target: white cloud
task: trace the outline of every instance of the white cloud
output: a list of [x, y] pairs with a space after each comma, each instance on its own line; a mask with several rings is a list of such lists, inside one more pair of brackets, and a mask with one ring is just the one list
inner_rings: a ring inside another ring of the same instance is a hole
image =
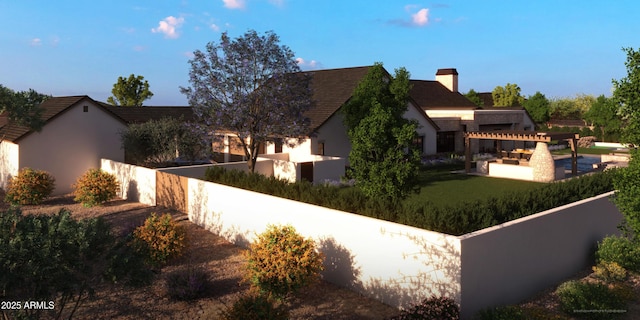
[[246, 6], [245, 0], [223, 0], [224, 5], [226, 8], [233, 9], [244, 9]]
[[133, 47], [133, 50], [137, 52], [141, 52], [145, 50], [146, 48], [146, 47], [141, 45], [137, 45]]
[[306, 61], [306, 60], [300, 57], [298, 57], [297, 59], [296, 57], [297, 64], [303, 69], [317, 69], [321, 67], [321, 64], [315, 60]]
[[220, 31], [220, 27], [217, 25], [213, 23], [211, 24], [210, 25], [210, 29], [212, 29], [212, 30], [217, 32]]
[[170, 16], [159, 22], [158, 28], [153, 28], [150, 30], [154, 33], [163, 33], [165, 36], [165, 38], [175, 39], [179, 37], [179, 33], [177, 31], [181, 26], [184, 22], [184, 18], [182, 17], [177, 18], [173, 16]]
[[33, 46], [38, 46], [42, 45], [42, 40], [39, 38], [34, 38], [30, 41], [30, 45]]
[[59, 44], [60, 40], [61, 39], [57, 36], [52, 36], [50, 40], [51, 46], [55, 47]]
[[412, 23], [415, 25], [422, 26], [426, 25], [429, 21], [429, 16], [428, 18], [429, 10], [425, 8], [421, 8], [417, 13], [411, 15], [412, 19]]
[[270, 3], [275, 6], [280, 7], [284, 6], [284, 2], [286, 1], [282, 0], [269, 0]]

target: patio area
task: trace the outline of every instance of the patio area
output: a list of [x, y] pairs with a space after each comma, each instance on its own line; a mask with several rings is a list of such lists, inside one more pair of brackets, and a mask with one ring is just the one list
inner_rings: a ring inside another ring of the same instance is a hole
[[[493, 177], [506, 178], [542, 182], [550, 182], [566, 178], [564, 167], [556, 168], [553, 157], [549, 151], [548, 144], [552, 141], [568, 140], [571, 151], [571, 172], [573, 176], [577, 175], [577, 142], [579, 135], [574, 133], [521, 131], [508, 131], [481, 132], [465, 132], [465, 173], [471, 173], [471, 166], [470, 143], [471, 139], [496, 140], [496, 158], [492, 160], [480, 161], [476, 162], [476, 173], [483, 174]], [[501, 150], [502, 141], [529, 141], [536, 142], [536, 149], [519, 148], [511, 150]]]

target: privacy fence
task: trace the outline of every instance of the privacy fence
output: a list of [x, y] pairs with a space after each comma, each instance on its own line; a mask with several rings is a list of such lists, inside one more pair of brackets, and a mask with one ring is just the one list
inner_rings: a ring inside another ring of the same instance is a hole
[[589, 266], [592, 253], [598, 241], [607, 235], [618, 234], [617, 227], [623, 217], [609, 199], [611, 192], [472, 233], [456, 236], [439, 233], [231, 187], [201, 180], [207, 166], [199, 166], [157, 170], [141, 168], [103, 159], [103, 169], [116, 173], [122, 184], [128, 186], [122, 195], [144, 203], [163, 205], [182, 210], [188, 214], [190, 221], [241, 246], [245, 246], [270, 224], [289, 224], [305, 236], [315, 239], [326, 256], [324, 279], [396, 307], [406, 307], [432, 295], [450, 297], [460, 303], [463, 319], [471, 318], [478, 309], [500, 305], [516, 303], [569, 277]]

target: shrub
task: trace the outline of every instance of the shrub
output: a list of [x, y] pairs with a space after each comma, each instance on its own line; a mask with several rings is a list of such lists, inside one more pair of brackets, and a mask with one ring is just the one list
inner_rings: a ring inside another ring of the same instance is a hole
[[558, 315], [552, 314], [550, 310], [539, 307], [504, 306], [481, 310], [477, 313], [474, 319], [481, 320], [559, 320], [568, 319], [567, 317]]
[[90, 207], [103, 204], [104, 203], [115, 198], [119, 189], [119, 183], [114, 175], [98, 169], [89, 169], [85, 174], [78, 179], [74, 186], [75, 201], [80, 202], [86, 207]]
[[607, 282], [617, 282], [625, 280], [627, 275], [627, 271], [617, 263], [615, 262], [601, 261], [598, 265], [593, 267], [592, 269], [596, 278], [603, 280]]
[[400, 320], [423, 319], [451, 320], [455, 320], [459, 319], [459, 306], [452, 299], [443, 297], [432, 297], [422, 301], [421, 303], [414, 306], [401, 312], [400, 315], [388, 319], [391, 320]]
[[210, 286], [209, 274], [203, 268], [199, 267], [189, 266], [188, 268], [175, 271], [167, 275], [166, 280], [166, 288], [169, 294], [172, 299], [190, 301], [202, 297], [206, 292]]
[[289, 319], [289, 314], [283, 304], [276, 305], [276, 302], [263, 295], [250, 294], [242, 296], [234, 303], [232, 307], [223, 311], [222, 319], [229, 320], [282, 320]]
[[626, 270], [636, 271], [640, 271], [640, 245], [631, 239], [626, 237], [611, 236], [605, 238], [598, 244], [598, 248], [596, 252], [596, 257], [598, 262], [614, 262]]
[[598, 283], [589, 283], [572, 280], [562, 284], [556, 289], [556, 294], [559, 298], [562, 310], [570, 314], [575, 315], [590, 319], [610, 319], [623, 314], [614, 311], [624, 309], [626, 305], [625, 298], [619, 295], [604, 284]]
[[152, 265], [163, 265], [170, 259], [180, 256], [185, 246], [185, 230], [175, 222], [170, 214], [167, 213], [159, 217], [153, 212], [145, 221], [144, 225], [139, 227], [134, 230], [134, 237], [140, 249], [147, 252], [149, 261]]
[[310, 239], [305, 239], [290, 226], [276, 226], [270, 225], [265, 232], [258, 235], [256, 240], [245, 253], [248, 263], [245, 279], [262, 294], [266, 294], [281, 299], [303, 287], [317, 280], [322, 269], [323, 255], [316, 250], [315, 243]]
[[11, 178], [8, 185], [5, 200], [7, 202], [14, 205], [40, 204], [45, 198], [51, 195], [55, 187], [55, 180], [52, 175], [45, 171], [28, 168], [24, 168], [19, 171], [17, 176]]

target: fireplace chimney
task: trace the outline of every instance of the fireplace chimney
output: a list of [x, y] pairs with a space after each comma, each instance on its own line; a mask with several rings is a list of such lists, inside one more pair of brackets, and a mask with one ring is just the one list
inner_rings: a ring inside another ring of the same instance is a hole
[[447, 68], [443, 69], [438, 69], [436, 73], [436, 80], [453, 92], [458, 92], [458, 71], [454, 68]]

